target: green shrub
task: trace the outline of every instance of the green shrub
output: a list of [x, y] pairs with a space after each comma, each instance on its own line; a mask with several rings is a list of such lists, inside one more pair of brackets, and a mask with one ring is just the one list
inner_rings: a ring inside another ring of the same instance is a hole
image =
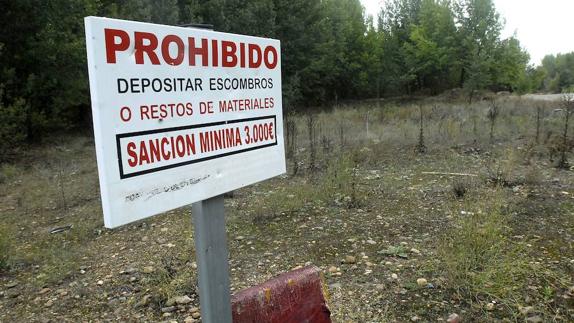
[[496, 206], [484, 212], [468, 212], [460, 218], [454, 228], [447, 233], [443, 242], [439, 245], [438, 252], [441, 268], [447, 281], [448, 288], [471, 302], [480, 300], [487, 301], [495, 300], [512, 307], [520, 296], [521, 288], [527, 285], [527, 275], [530, 267], [521, 252], [520, 247], [509, 240], [509, 231], [505, 217]]
[[15, 101], [13, 105], [5, 106], [2, 103], [3, 96], [2, 89], [0, 86], [0, 161], [7, 159], [9, 151], [23, 142], [26, 138], [25, 116], [26, 104], [24, 100], [20, 99]]
[[9, 235], [10, 230], [2, 225], [0, 228], [0, 271], [3, 271], [9, 269], [11, 254], [11, 243]]

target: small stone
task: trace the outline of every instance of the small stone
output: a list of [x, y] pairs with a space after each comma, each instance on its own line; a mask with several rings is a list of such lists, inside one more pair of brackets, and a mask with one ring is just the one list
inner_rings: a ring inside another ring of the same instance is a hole
[[413, 248], [409, 250], [411, 251], [409, 252], [419, 255], [422, 253], [417, 249]]
[[135, 307], [138, 308], [146, 306], [150, 303], [152, 297], [150, 296], [152, 295], [145, 295], [139, 302], [135, 304]]
[[398, 279], [398, 275], [395, 273], [394, 272], [391, 276], [392, 279], [397, 280]]
[[136, 272], [136, 269], [134, 268], [128, 268], [119, 272], [122, 275], [129, 275]]
[[366, 241], [366, 243], [371, 245], [375, 245], [377, 243], [373, 240], [370, 239]]
[[347, 264], [355, 264], [356, 262], [356, 258], [353, 256], [348, 255], [347, 257], [346, 255], [344, 262]]
[[493, 311], [495, 308], [495, 304], [493, 303], [487, 303], [485, 307], [487, 311]]
[[155, 271], [154, 267], [150, 266], [145, 266], [147, 267], [143, 267], [143, 272], [147, 274], [153, 273]]
[[172, 316], [172, 313], [168, 312], [166, 312], [162, 314], [162, 317], [167, 317], [165, 318], [170, 317]]
[[54, 301], [50, 300], [48, 301], [43, 305], [46, 307], [51, 307], [53, 306], [53, 302]]
[[329, 266], [328, 272], [331, 273], [336, 273], [338, 271], [337, 267], [333, 266], [331, 266], [330, 268]]
[[519, 312], [523, 315], [526, 315], [533, 312], [534, 308], [532, 306], [528, 306], [524, 307], [520, 306], [519, 308]]
[[197, 319], [199, 319], [201, 316], [202, 315], [198, 312], [193, 312], [192, 314], [192, 318]]
[[367, 261], [365, 264], [367, 265], [365, 266], [371, 267], [375, 265], [372, 263]]
[[169, 307], [165, 307], [161, 308], [161, 312], [164, 313], [169, 313], [174, 312], [177, 308], [174, 306], [167, 306]]
[[166, 227], [162, 228], [159, 230], [162, 232], [167, 232], [168, 230], [168, 228], [164, 228]]
[[5, 287], [9, 289], [12, 288], [16, 287], [19, 283], [17, 281], [14, 281], [10, 282], [6, 284], [5, 283]]
[[417, 316], [413, 316], [412, 318], [411, 316], [411, 321], [416, 322], [420, 320], [421, 319]]
[[462, 318], [456, 313], [452, 313], [451, 316], [450, 314], [447, 320], [447, 323], [460, 323], [462, 322]]
[[167, 307], [171, 307], [176, 305], [177, 304], [176, 297], [171, 297], [173, 298], [170, 298], [166, 301], [165, 306]]
[[130, 277], [129, 281], [131, 282], [135, 282], [139, 279], [137, 277], [133, 276], [131, 277]]
[[188, 304], [192, 302], [192, 300], [189, 296], [185, 295], [184, 296], [176, 297], [175, 299], [176, 303], [180, 305], [184, 305]]
[[526, 319], [526, 322], [533, 323], [539, 323], [543, 322], [543, 319], [539, 316], [533, 316]]
[[238, 241], [244, 240], [246, 238], [243, 236], [237, 236], [236, 239]]
[[200, 311], [198, 307], [192, 307], [190, 310], [191, 313], [199, 312]]
[[195, 321], [195, 319], [191, 316], [189, 316], [184, 319], [184, 323], [194, 323]]
[[44, 288], [37, 293], [40, 295], [42, 295], [47, 293], [51, 291], [51, 289], [49, 288]]
[[378, 290], [383, 290], [385, 289], [385, 285], [383, 284], [379, 284], [375, 285], [375, 288]]
[[428, 281], [424, 278], [421, 278], [417, 279], [417, 285], [420, 287], [426, 287], [428, 285]]
[[99, 280], [98, 282], [97, 280], [97, 285], [100, 286], [101, 286], [105, 283], [104, 282], [103, 280]]

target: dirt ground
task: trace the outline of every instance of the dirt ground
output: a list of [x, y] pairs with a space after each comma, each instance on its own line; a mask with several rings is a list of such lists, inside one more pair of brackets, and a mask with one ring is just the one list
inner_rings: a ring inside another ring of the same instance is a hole
[[[438, 102], [425, 103], [423, 138], [426, 152], [419, 152], [419, 110], [417, 106], [347, 107], [319, 114], [314, 121], [303, 115], [295, 118], [297, 134], [291, 142], [289, 174], [238, 190], [225, 202], [233, 293], [295, 268], [311, 264], [322, 268], [329, 293], [329, 305], [335, 322], [446, 322], [453, 313], [466, 322], [574, 322], [574, 172], [567, 168], [557, 169], [552, 146], [562, 123], [550, 106], [545, 114], [538, 145], [534, 141], [534, 107], [522, 101], [504, 101], [493, 137], [485, 113], [489, 108], [487, 101], [468, 107]], [[2, 165], [0, 181], [0, 246], [4, 255], [0, 281], [0, 322], [201, 321], [198, 311], [197, 277], [190, 210], [186, 207], [113, 230], [103, 228], [93, 139], [86, 135], [47, 138], [43, 145], [23, 150], [19, 159]], [[308, 137], [307, 126], [316, 122], [316, 139]], [[178, 303], [174, 297], [189, 296]]]

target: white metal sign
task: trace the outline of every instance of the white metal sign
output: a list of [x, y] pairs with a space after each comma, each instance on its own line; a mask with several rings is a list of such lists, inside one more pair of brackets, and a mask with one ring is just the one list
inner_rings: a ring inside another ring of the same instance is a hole
[[281, 84], [280, 42], [276, 40], [202, 30], [94, 17], [86, 17], [85, 21], [87, 50], [96, 148], [105, 225], [111, 228], [218, 195], [284, 173], [286, 169], [283, 136]]

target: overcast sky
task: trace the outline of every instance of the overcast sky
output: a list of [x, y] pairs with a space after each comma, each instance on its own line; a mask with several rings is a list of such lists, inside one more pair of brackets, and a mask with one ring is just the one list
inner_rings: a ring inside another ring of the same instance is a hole
[[[565, 53], [574, 51], [574, 37], [571, 36], [574, 31], [574, 0], [494, 0], [497, 10], [506, 21], [503, 37], [511, 36], [515, 32], [522, 45], [531, 54], [531, 62], [539, 65], [543, 57], [547, 54]], [[375, 16], [380, 10], [385, 0], [361, 0], [368, 14]]]

